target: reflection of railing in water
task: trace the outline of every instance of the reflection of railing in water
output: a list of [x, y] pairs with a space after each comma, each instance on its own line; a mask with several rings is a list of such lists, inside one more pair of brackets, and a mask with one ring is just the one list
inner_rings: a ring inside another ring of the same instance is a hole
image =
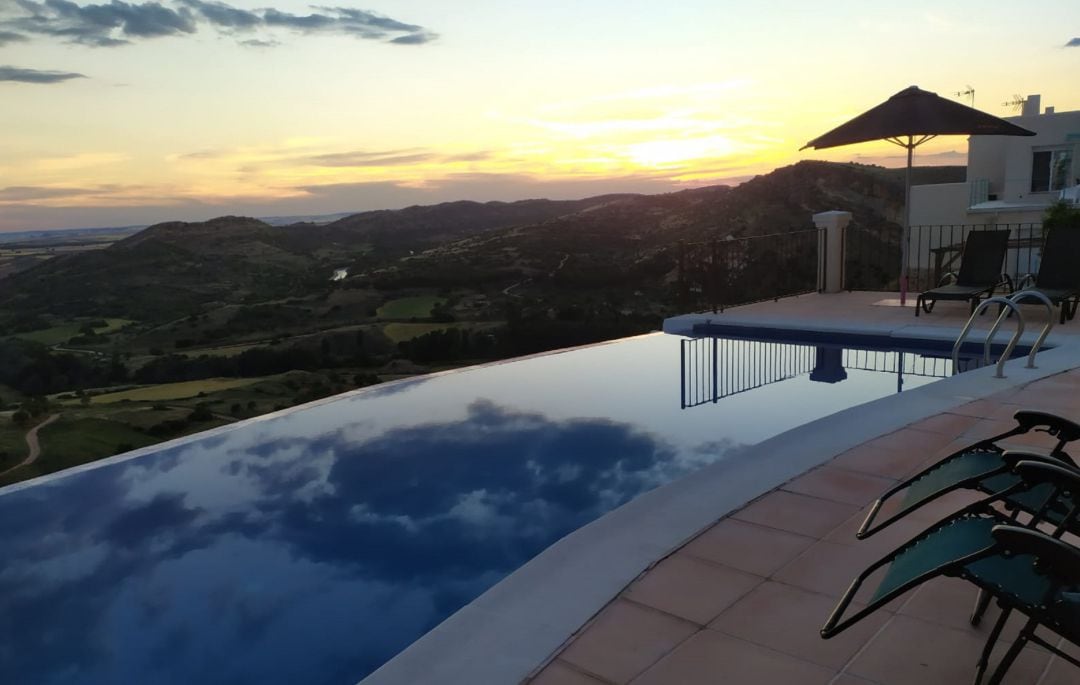
[[[952, 376], [952, 360], [944, 357], [932, 357], [914, 353], [874, 350], [844, 349], [843, 354], [843, 366], [848, 369], [893, 373], [915, 376], [944, 378]], [[959, 359], [959, 371], [962, 372], [982, 367], [982, 360], [977, 357]]]
[[714, 338], [698, 338], [682, 340], [681, 355], [682, 383], [682, 408], [693, 407], [799, 375], [811, 372], [815, 365], [815, 348], [811, 346], [769, 342], [745, 341]]
[[[683, 340], [681, 347], [681, 402], [683, 408], [694, 407], [803, 374], [809, 374], [811, 380], [828, 383], [837, 383], [847, 378], [847, 369], [897, 374], [897, 392], [902, 388], [904, 376], [946, 378], [952, 375], [952, 360], [944, 357], [925, 356], [919, 353], [881, 350], [847, 349], [825, 345], [821, 346], [705, 337]], [[968, 357], [959, 359], [960, 372], [978, 368], [984, 365], [980, 357]]]

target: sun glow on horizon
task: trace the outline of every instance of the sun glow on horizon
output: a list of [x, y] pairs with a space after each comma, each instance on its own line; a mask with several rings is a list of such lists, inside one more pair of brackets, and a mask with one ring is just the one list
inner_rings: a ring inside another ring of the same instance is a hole
[[[975, 83], [981, 110], [1008, 116], [997, 104], [1015, 91], [1038, 92], [1060, 111], [1080, 108], [1080, 95], [1067, 79], [1080, 59], [1080, 49], [1062, 48], [1052, 20], [1035, 19], [1020, 28], [1007, 12], [981, 6], [979, 13], [917, 0], [912, 10], [932, 18], [899, 38], [886, 9], [846, 1], [806, 14], [803, 3], [781, 0], [776, 8], [724, 7], [698, 0], [663, 8], [641, 5], [632, 13], [612, 0], [568, 8], [530, 1], [509, 6], [480, 3], [450, 14], [431, 0], [404, 0], [394, 6], [369, 8], [389, 16], [409, 16], [426, 29], [396, 46], [334, 32], [277, 34], [278, 45], [244, 46], [203, 26], [197, 33], [93, 48], [39, 35], [4, 43], [4, 22], [15, 10], [0, 7], [0, 62], [26, 68], [0, 73], [5, 109], [0, 115], [0, 230], [200, 217], [213, 212], [310, 213], [386, 208], [450, 199], [515, 199], [543, 194], [565, 197], [617, 191], [655, 192], [740, 180], [807, 158], [902, 166], [905, 160], [887, 143], [799, 153], [800, 145], [914, 82], [947, 97], [962, 84]], [[965, 140], [950, 136], [919, 148], [915, 163], [964, 163]], [[259, 11], [268, 4], [293, 13], [310, 12], [305, 0], [230, 0], [230, 6]], [[995, 47], [995, 35], [1021, 46], [1006, 58]], [[775, 24], [777, 15], [801, 17], [801, 24]], [[959, 31], [953, 42], [939, 40], [946, 26]], [[1038, 65], [1039, 82], [1026, 81], [1030, 65]], [[719, 39], [714, 30], [720, 21], [730, 29]], [[874, 57], [887, 42], [890, 59]], [[1067, 0], [1047, 0], [1064, 11]]]

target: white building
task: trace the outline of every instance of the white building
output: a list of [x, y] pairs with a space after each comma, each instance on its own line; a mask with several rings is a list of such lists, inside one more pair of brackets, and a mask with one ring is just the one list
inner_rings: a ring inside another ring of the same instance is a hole
[[1069, 197], [1075, 202], [1080, 189], [1080, 162], [1077, 158], [1080, 144], [1080, 111], [1055, 112], [1053, 106], [1040, 113], [1041, 99], [1039, 95], [1030, 95], [1024, 102], [1022, 114], [1006, 120], [1037, 133], [1034, 137], [994, 136], [974, 136], [969, 138], [967, 182], [914, 186], [911, 193], [911, 225], [958, 225], [1020, 223], [1040, 223], [1047, 207], [1063, 197]]

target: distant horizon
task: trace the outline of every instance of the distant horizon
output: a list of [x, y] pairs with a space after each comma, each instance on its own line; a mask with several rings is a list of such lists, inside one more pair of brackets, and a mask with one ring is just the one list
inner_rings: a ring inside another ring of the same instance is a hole
[[[271, 211], [272, 206], [263, 205], [265, 212], [257, 206], [212, 206], [203, 205], [196, 207], [140, 207], [126, 211], [161, 213], [154, 220], [107, 223], [88, 225], [52, 225], [21, 228], [6, 226], [0, 222], [0, 234], [87, 230], [118, 230], [149, 227], [157, 224], [177, 221], [193, 223], [206, 221], [225, 216], [242, 216], [263, 220], [279, 218], [299, 218], [350, 215], [376, 211], [397, 211], [415, 206], [428, 206], [459, 201], [508, 203], [532, 200], [570, 201], [611, 194], [631, 194], [654, 195], [719, 185], [735, 187], [758, 176], [764, 175], [790, 165], [786, 164], [759, 174], [717, 180], [713, 182], [677, 186], [669, 184], [628, 189], [619, 185], [626, 179], [617, 179], [581, 184], [589, 189], [570, 192], [567, 184], [537, 182], [532, 188], [567, 188], [568, 193], [560, 195], [544, 195], [530, 194], [513, 197], [507, 196], [487, 198], [448, 196], [430, 191], [416, 190], [415, 201], [409, 201], [391, 206], [371, 206], [359, 208], [321, 210], [306, 204], [299, 206], [313, 211]], [[945, 155], [933, 155], [915, 162], [915, 167], [966, 166], [966, 154], [961, 162], [944, 162]], [[862, 158], [835, 163], [852, 163], [879, 166], [888, 169], [902, 169], [904, 166], [887, 166]], [[85, 213], [88, 208], [64, 208], [62, 212]], [[276, 206], [280, 209], [295, 207], [286, 200]], [[884, 161], [897, 161], [886, 157]], [[829, 161], [825, 160], [799, 160], [804, 161]]]

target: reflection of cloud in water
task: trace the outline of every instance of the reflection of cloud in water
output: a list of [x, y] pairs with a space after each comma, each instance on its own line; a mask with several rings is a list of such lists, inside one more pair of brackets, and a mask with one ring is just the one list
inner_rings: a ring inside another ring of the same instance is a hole
[[[0, 497], [0, 529], [10, 561], [0, 571], [0, 673], [17, 675], [16, 681], [63, 682], [76, 671], [84, 682], [354, 682], [557, 539], [628, 500], [701, 464], [703, 454], [683, 454], [632, 426], [607, 419], [552, 420], [478, 400], [463, 420], [396, 428], [357, 442], [347, 426], [311, 439], [266, 437], [253, 445], [239, 445], [243, 431], [232, 432], [215, 453], [186, 446], [89, 471]], [[191, 473], [213, 475], [215, 498], [203, 498]]]

